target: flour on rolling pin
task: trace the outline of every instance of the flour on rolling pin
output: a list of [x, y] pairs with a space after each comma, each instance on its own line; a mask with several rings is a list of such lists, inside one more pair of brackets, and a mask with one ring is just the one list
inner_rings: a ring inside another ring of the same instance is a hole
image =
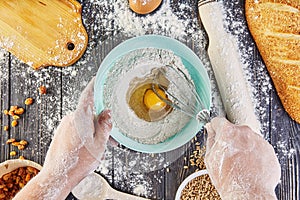
[[1, 1], [0, 8], [0, 46], [13, 54], [21, 60], [35, 69], [51, 65], [58, 66], [67, 66], [76, 62], [83, 54], [87, 46], [88, 38], [86, 31], [82, 23], [81, 16], [81, 5], [75, 0], [7, 0], [5, 1]]
[[247, 125], [257, 133], [260, 133], [260, 123], [255, 114], [255, 110], [248, 87], [248, 86], [244, 77], [243, 66], [239, 55], [237, 41], [232, 35], [225, 30], [224, 26], [223, 7], [221, 2], [211, 2], [199, 7], [200, 18], [208, 34], [209, 40], [209, 44], [208, 53], [217, 82], [228, 119], [232, 122], [239, 125]]

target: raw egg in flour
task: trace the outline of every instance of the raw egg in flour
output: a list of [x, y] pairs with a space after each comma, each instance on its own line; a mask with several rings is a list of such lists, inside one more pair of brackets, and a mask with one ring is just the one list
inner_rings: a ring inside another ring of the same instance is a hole
[[[166, 107], [166, 103], [159, 98], [152, 89], [149, 89], [145, 92], [144, 97], [144, 103], [148, 109], [155, 111], [159, 111]], [[166, 94], [160, 89], [156, 89], [158, 94], [165, 99], [167, 98]]]
[[[172, 108], [163, 101], [156, 95], [152, 89], [152, 83], [149, 83], [145, 82], [147, 83], [142, 83], [138, 85], [134, 88], [132, 93], [130, 94], [129, 101], [128, 103], [130, 107], [135, 113], [139, 118], [149, 122], [152, 122], [160, 120], [167, 116], [172, 110]], [[167, 97], [163, 90], [156, 88], [157, 93], [163, 98], [167, 98]]]
[[146, 14], [150, 13], [156, 9], [158, 8], [162, 1], [163, 0], [129, 0], [129, 5], [130, 9], [139, 14]]

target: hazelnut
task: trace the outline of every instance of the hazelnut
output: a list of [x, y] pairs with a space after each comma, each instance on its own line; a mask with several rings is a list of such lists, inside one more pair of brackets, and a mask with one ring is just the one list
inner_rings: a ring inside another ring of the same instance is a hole
[[19, 145], [17, 146], [19, 150], [24, 150], [25, 148], [25, 146], [23, 145]]
[[31, 179], [31, 175], [30, 174], [26, 174], [25, 181], [27, 182]]
[[11, 144], [17, 140], [13, 138], [11, 138], [7, 140], [6, 143], [7, 144]]
[[24, 103], [26, 104], [24, 105], [31, 105], [33, 103], [33, 99], [31, 98], [27, 98]]
[[14, 111], [10, 111], [12, 110], [8, 111], [8, 115], [13, 116], [15, 115]]
[[21, 118], [17, 115], [14, 115], [12, 118], [15, 120], [17, 120]]
[[25, 160], [25, 157], [21, 155], [20, 157], [19, 155], [19, 159], [24, 160]]
[[28, 143], [26, 140], [22, 140], [18, 143], [21, 145], [22, 145], [26, 146]]
[[46, 92], [46, 87], [43, 85], [39, 87], [39, 90], [40, 94], [46, 94], [47, 90]]
[[18, 123], [17, 120], [13, 120], [11, 123], [12, 128], [13, 127], [16, 127]]
[[11, 151], [10, 154], [10, 156], [16, 156], [17, 152], [16, 154], [16, 151]]
[[19, 184], [20, 189], [21, 187], [22, 189], [25, 185], [21, 182]]
[[20, 142], [14, 141], [16, 142], [12, 142], [11, 145], [14, 146], [19, 146], [20, 144]]
[[18, 115], [22, 115], [24, 112], [25, 111], [24, 108], [18, 108], [13, 112]]
[[17, 110], [18, 106], [12, 106], [9, 108], [11, 109], [9, 110], [15, 112], [13, 111]]
[[4, 131], [8, 131], [9, 130], [9, 126], [4, 126], [3, 129]]

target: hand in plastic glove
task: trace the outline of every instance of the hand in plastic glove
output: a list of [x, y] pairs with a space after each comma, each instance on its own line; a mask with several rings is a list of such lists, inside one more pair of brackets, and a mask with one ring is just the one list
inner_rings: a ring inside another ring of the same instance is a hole
[[86, 176], [95, 170], [98, 166], [104, 152], [111, 128], [110, 113], [109, 111], [102, 112], [96, 120], [93, 110], [94, 103], [93, 100], [93, 92], [94, 80], [92, 80], [81, 95], [76, 111], [64, 117], [61, 122], [56, 131], [46, 156], [45, 162], [43, 167], [39, 174], [30, 181], [16, 196], [13, 200], [24, 199], [45, 199], [50, 200], [58, 199], [60, 200], [65, 199], [72, 189]]
[[214, 184], [220, 195], [223, 200], [243, 200], [264, 199], [268, 200], [277, 199], [274, 191], [277, 184], [279, 183], [281, 171], [279, 163], [272, 146], [259, 135], [254, 132], [247, 126], [239, 126], [232, 124], [224, 118], [214, 118], [211, 122], [206, 125], [208, 135], [205, 159], [206, 166], [213, 184]]

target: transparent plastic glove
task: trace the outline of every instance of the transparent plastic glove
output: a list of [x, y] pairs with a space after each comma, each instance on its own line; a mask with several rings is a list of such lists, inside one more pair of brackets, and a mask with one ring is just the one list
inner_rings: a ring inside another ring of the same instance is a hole
[[14, 199], [35, 199], [60, 200], [65, 199], [72, 189], [85, 177], [96, 169], [105, 149], [111, 128], [110, 113], [109, 111], [105, 111], [100, 114], [98, 118], [95, 118], [93, 110], [93, 90], [94, 80], [92, 80], [83, 92], [80, 98], [76, 111], [64, 117], [56, 130], [45, 159], [44, 165], [39, 174], [35, 177], [18, 193]]
[[247, 126], [238, 126], [231, 123], [224, 118], [214, 118], [211, 122], [206, 125], [208, 135], [205, 159], [206, 166], [213, 184], [214, 184], [220, 195], [223, 200], [245, 200], [262, 199], [271, 200], [276, 199], [275, 188], [280, 180], [281, 171], [279, 163], [272, 146], [259, 135], [254, 132]]

